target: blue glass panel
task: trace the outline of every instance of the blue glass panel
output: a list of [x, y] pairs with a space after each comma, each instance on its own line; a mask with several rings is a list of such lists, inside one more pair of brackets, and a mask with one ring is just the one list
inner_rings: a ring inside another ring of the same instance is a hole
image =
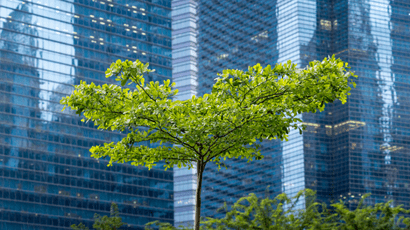
[[69, 229], [70, 225], [82, 222], [91, 227], [94, 213], [108, 216], [111, 202], [117, 202], [127, 229], [142, 229], [145, 223], [155, 220], [173, 223], [173, 173], [158, 167], [151, 170], [126, 164], [115, 164], [111, 167], [107, 167], [108, 161], [90, 158], [89, 147], [107, 142], [118, 141], [125, 136], [121, 133], [97, 130], [92, 122], [84, 123], [70, 110], [63, 111], [59, 102], [61, 98], [72, 93], [72, 84], [78, 84], [81, 80], [98, 84], [113, 83], [113, 79], [106, 79], [104, 73], [111, 63], [118, 59], [141, 60], [149, 63], [156, 71], [148, 80], [165, 80], [171, 78], [171, 42], [170, 1], [166, 0], [146, 2], [142, 1], [92, 1], [86, 0], [64, 1], [45, 0], [36, 2], [0, 1], [0, 98], [0, 202], [2, 206], [0, 213], [0, 229]]
[[[291, 141], [287, 143], [263, 143], [265, 160], [248, 164], [238, 160], [227, 160], [227, 169], [217, 170], [215, 166], [207, 166], [203, 186], [203, 216], [218, 215], [214, 211], [223, 205], [224, 200], [230, 203], [237, 198], [253, 192], [262, 197], [267, 184], [271, 195], [285, 192], [294, 193], [296, 189], [310, 188], [317, 191], [318, 200], [326, 202], [342, 199], [352, 208], [356, 206], [359, 199], [364, 193], [373, 193], [368, 200], [369, 204], [393, 200], [395, 205], [403, 204], [406, 208], [410, 207], [407, 201], [410, 193], [410, 180], [408, 174], [410, 157], [408, 153], [410, 148], [408, 138], [410, 131], [409, 88], [410, 36], [408, 28], [410, 2], [402, 0], [350, 0], [330, 1], [326, 0], [306, 1], [256, 1], [246, 0], [230, 1], [198, 1], [198, 36], [197, 61], [198, 95], [209, 93], [217, 73], [227, 68], [244, 69], [257, 63], [264, 65], [291, 60], [303, 69], [310, 61], [321, 59], [333, 54], [348, 62], [358, 76], [356, 88], [345, 104], [338, 102], [328, 105], [323, 113], [303, 114], [302, 119], [307, 128], [302, 136], [291, 134]], [[289, 156], [298, 156], [294, 159], [286, 160]]]

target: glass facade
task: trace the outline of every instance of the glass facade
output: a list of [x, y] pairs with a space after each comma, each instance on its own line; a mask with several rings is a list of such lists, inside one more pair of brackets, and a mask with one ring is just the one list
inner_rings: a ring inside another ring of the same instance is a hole
[[[179, 91], [176, 100], [186, 100], [197, 94], [197, 64], [196, 60], [197, 54], [197, 9], [198, 5], [196, 1], [190, 0], [172, 0], [172, 47], [173, 49], [172, 53], [173, 61], [172, 79]], [[175, 226], [193, 224], [195, 202], [196, 174], [196, 169], [189, 170], [186, 168], [176, 168], [174, 170], [174, 200], [175, 222]]]
[[104, 73], [111, 63], [118, 59], [140, 60], [149, 63], [156, 71], [148, 80], [162, 80], [171, 78], [171, 0], [130, 1], [120, 0], [48, 0], [36, 1], [0, 0], [0, 229], [70, 229], [69, 225], [82, 222], [91, 228], [94, 213], [108, 216], [111, 202], [115, 202], [119, 205], [120, 215], [128, 225], [125, 229], [144, 229], [143, 224], [155, 220], [173, 223], [173, 171], [163, 171], [160, 167], [150, 170], [125, 164], [116, 164], [112, 167], [106, 167], [107, 161], [90, 158], [89, 148], [94, 145], [120, 140], [125, 136], [119, 133], [97, 130], [91, 122], [83, 123], [78, 115], [68, 109], [63, 112], [59, 102], [61, 98], [71, 93], [73, 89], [72, 85], [78, 84], [81, 80], [98, 84], [114, 83], [112, 79], [106, 79]]
[[[199, 1], [198, 12], [198, 58], [198, 96], [210, 92], [217, 73], [221, 73], [223, 69], [246, 69], [251, 65], [258, 63], [265, 65], [278, 62], [278, 53], [278, 37], [276, 29], [278, 20], [275, 10], [278, 1], [241, 1]], [[224, 205], [224, 201], [231, 204], [243, 196], [252, 193], [262, 196], [280, 193], [283, 179], [283, 161], [281, 153], [282, 147], [280, 141], [266, 141], [262, 143], [265, 160], [246, 163], [246, 160], [230, 159], [224, 162], [227, 168], [221, 167], [220, 171], [216, 165], [209, 163], [204, 173], [202, 199], [202, 216], [214, 216], [216, 210]]]
[[[410, 36], [408, 25], [410, 21], [410, 1], [400, 0], [278, 0], [266, 2], [247, 0], [207, 1], [199, 0], [196, 14], [197, 40], [197, 54], [190, 56], [197, 61], [197, 94], [201, 95], [209, 92], [217, 73], [227, 68], [244, 69], [257, 63], [264, 65], [291, 60], [303, 69], [311, 60], [319, 60], [333, 54], [348, 62], [358, 76], [357, 85], [345, 105], [338, 102], [328, 105], [322, 113], [300, 115], [307, 128], [302, 135], [292, 131], [288, 142], [263, 142], [265, 160], [251, 163], [235, 160], [226, 161], [228, 169], [223, 168], [219, 171], [212, 165], [207, 166], [203, 186], [203, 216], [221, 215], [214, 212], [226, 202], [230, 203], [251, 192], [264, 197], [267, 185], [270, 196], [282, 192], [292, 195], [303, 188], [310, 188], [317, 191], [318, 201], [328, 202], [342, 199], [353, 209], [363, 194], [372, 193], [368, 203], [385, 202], [392, 199], [395, 205], [403, 204], [405, 208], [409, 208], [410, 180], [406, 173], [410, 170], [409, 122], [410, 116], [409, 98], [410, 80], [409, 62]], [[305, 203], [301, 199], [300, 208]]]
[[[346, 199], [354, 207], [357, 202], [357, 197], [364, 193], [373, 193], [369, 202], [384, 202], [388, 200], [393, 200], [395, 205], [403, 204], [406, 209], [410, 207], [408, 201], [410, 193], [408, 187], [410, 180], [406, 173], [410, 170], [409, 161], [409, 120], [408, 93], [410, 76], [408, 63], [410, 59], [408, 52], [410, 41], [409, 32], [407, 28], [409, 22], [410, 2], [402, 0], [374, 0], [372, 1], [349, 1], [333, 7], [348, 7], [350, 13], [334, 15], [343, 19], [345, 25], [341, 27], [339, 38], [342, 45], [333, 51], [341, 57], [346, 59], [359, 76], [357, 89], [353, 92], [346, 106], [336, 105], [332, 113], [333, 119], [333, 132], [339, 139], [335, 136], [333, 141], [339, 143], [339, 147], [334, 146], [335, 182], [334, 197]], [[342, 115], [338, 115], [340, 110], [347, 111]], [[344, 163], [339, 165], [340, 159], [344, 159]]]
[[[277, 22], [275, 10], [276, 1], [265, 2], [261, 1], [212, 1], [172, 0], [173, 17], [173, 81], [177, 84], [182, 100], [189, 98], [193, 95], [202, 95], [209, 92], [217, 73], [227, 68], [234, 68], [243, 69], [252, 64], [260, 63], [264, 65], [277, 62], [277, 37], [276, 28]], [[245, 194], [253, 192], [262, 196], [280, 193], [282, 184], [282, 166], [281, 143], [277, 141], [262, 142], [266, 160], [247, 164], [242, 160], [226, 160], [227, 169], [223, 168], [219, 171], [215, 165], [208, 164], [204, 174], [204, 180], [202, 189], [202, 216], [214, 216], [215, 210], [223, 206], [225, 201], [232, 203]], [[174, 173], [175, 209], [175, 226], [193, 224], [194, 216], [196, 177], [196, 170], [175, 169]]]
[[306, 46], [301, 46], [302, 67], [311, 60], [318, 59], [333, 54], [348, 62], [359, 77], [356, 81], [357, 85], [345, 105], [337, 102], [328, 106], [324, 112], [319, 114], [303, 114], [303, 120], [309, 126], [303, 137], [303, 143], [305, 162], [305, 177], [306, 187], [317, 190], [319, 200], [327, 202], [342, 199], [352, 208], [356, 206], [361, 196], [366, 193], [372, 193], [368, 203], [386, 202], [393, 199], [395, 205], [402, 204], [409, 209], [408, 196], [410, 195], [408, 187], [410, 181], [406, 173], [410, 170], [408, 153], [409, 149], [408, 136], [408, 119], [409, 107], [407, 107], [409, 83], [408, 64], [410, 57], [406, 54], [410, 43], [409, 33], [405, 28], [409, 21], [410, 2], [406, 1], [379, 0], [355, 1], [318, 1], [315, 36]]

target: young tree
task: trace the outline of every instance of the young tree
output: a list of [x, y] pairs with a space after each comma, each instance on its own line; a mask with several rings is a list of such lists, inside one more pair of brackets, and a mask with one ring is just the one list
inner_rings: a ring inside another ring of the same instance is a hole
[[[263, 158], [255, 142], [260, 140], [277, 138], [287, 140], [287, 135], [291, 128], [302, 130], [297, 115], [306, 112], [322, 111], [326, 104], [338, 99], [344, 104], [350, 89], [349, 84], [355, 85], [348, 78], [355, 75], [347, 70], [347, 63], [333, 57], [320, 61], [313, 61], [306, 69], [298, 69], [291, 62], [263, 68], [258, 64], [245, 71], [237, 70], [224, 70], [216, 80], [211, 93], [184, 101], [173, 101], [172, 97], [177, 94], [168, 80], [161, 85], [157, 82], [144, 83], [144, 75], [153, 71], [139, 61], [118, 61], [112, 64], [106, 72], [106, 77], [116, 77], [123, 87], [127, 82], [135, 84], [136, 89], [132, 90], [115, 85], [106, 85], [98, 86], [93, 83], [80, 82], [71, 95], [62, 99], [61, 103], [82, 114], [100, 128], [123, 131], [128, 130], [127, 136], [117, 143], [109, 143], [91, 148], [92, 157], [99, 158], [109, 157], [110, 165], [114, 162], [124, 163], [129, 162], [134, 165], [143, 165], [150, 168], [158, 162], [164, 161], [165, 169], [175, 166], [197, 167], [196, 207], [195, 212], [195, 230], [199, 229], [202, 177], [206, 165], [211, 162], [219, 165], [224, 158], [245, 158], [249, 161]], [[149, 146], [140, 144], [148, 141], [154, 144]]]

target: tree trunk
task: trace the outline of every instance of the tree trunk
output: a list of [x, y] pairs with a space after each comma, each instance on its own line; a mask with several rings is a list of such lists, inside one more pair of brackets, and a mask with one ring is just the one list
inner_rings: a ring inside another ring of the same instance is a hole
[[194, 230], [199, 230], [200, 228], [200, 221], [201, 203], [201, 197], [202, 179], [203, 173], [205, 165], [204, 166], [202, 162], [197, 162], [197, 181], [196, 198], [195, 211], [195, 215]]

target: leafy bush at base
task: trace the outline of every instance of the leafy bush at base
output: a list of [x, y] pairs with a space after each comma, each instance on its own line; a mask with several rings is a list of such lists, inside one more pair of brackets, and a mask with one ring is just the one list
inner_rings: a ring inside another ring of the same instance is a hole
[[[355, 210], [349, 210], [342, 201], [332, 204], [328, 207], [324, 204], [315, 203], [315, 192], [311, 190], [308, 189], [300, 191], [295, 197], [290, 198], [285, 194], [281, 194], [273, 199], [268, 198], [260, 199], [254, 194], [241, 198], [228, 210], [226, 203], [223, 209], [227, 212], [225, 218], [207, 218], [201, 222], [201, 229], [206, 230], [241, 230], [245, 229], [260, 230], [385, 230], [410, 229], [410, 218], [404, 218], [402, 214], [408, 214], [409, 210], [402, 209], [402, 206], [392, 207], [392, 202], [380, 203], [373, 205], [364, 205], [364, 201], [370, 194], [364, 195]], [[186, 227], [176, 228], [168, 223], [160, 223], [158, 221], [147, 224], [147, 229], [173, 230], [178, 229], [188, 230], [191, 229]], [[305, 209], [300, 209], [300, 207], [305, 207]]]

